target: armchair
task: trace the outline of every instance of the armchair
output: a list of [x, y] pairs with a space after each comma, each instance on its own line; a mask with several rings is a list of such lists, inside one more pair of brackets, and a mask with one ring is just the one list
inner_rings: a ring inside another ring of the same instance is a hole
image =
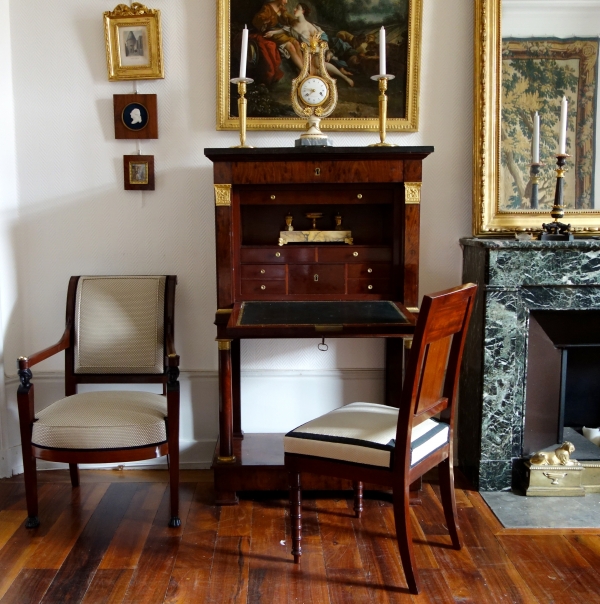
[[[17, 395], [28, 515], [25, 526], [31, 528], [39, 527], [36, 467], [36, 459], [69, 464], [72, 487], [80, 486], [78, 464], [126, 462], [168, 456], [171, 512], [169, 527], [179, 527], [179, 359], [174, 346], [174, 309], [176, 276], [73, 276], [68, 285], [65, 331], [58, 343], [30, 356], [18, 358], [20, 384]], [[65, 351], [65, 397], [36, 413], [31, 367], [61, 351]], [[162, 395], [141, 391], [110, 390], [76, 393], [80, 383], [112, 384], [125, 383], [162, 383]]]

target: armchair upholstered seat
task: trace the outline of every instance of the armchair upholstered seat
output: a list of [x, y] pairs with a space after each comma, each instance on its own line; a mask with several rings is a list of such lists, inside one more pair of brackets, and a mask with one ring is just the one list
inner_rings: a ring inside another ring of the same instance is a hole
[[438, 465], [443, 510], [453, 545], [457, 550], [461, 547], [456, 515], [452, 453], [455, 401], [462, 354], [477, 286], [470, 284], [424, 297], [407, 366], [403, 388], [397, 407], [363, 402], [356, 402], [334, 410], [291, 431], [284, 438], [285, 463], [290, 483], [290, 516], [292, 523], [292, 555], [298, 564], [302, 553], [301, 473], [310, 473], [350, 479], [355, 487], [355, 514], [360, 518], [362, 511], [362, 483], [367, 482], [392, 488], [395, 520], [399, 550], [409, 590], [418, 594], [420, 587], [412, 545], [409, 508], [409, 485]]
[[[18, 401], [28, 513], [26, 528], [39, 526], [35, 459], [69, 463], [72, 485], [79, 486], [78, 463], [110, 463], [142, 460], [168, 455], [169, 465], [171, 508], [170, 526], [179, 526], [178, 508], [179, 438], [179, 358], [174, 349], [173, 326], [176, 276], [91, 276], [71, 278], [67, 296], [66, 330], [58, 343], [29, 357], [20, 357]], [[65, 397], [36, 412], [31, 367], [64, 349], [65, 353]], [[137, 383], [162, 383], [162, 394], [133, 390], [98, 390], [77, 394], [79, 383]]]

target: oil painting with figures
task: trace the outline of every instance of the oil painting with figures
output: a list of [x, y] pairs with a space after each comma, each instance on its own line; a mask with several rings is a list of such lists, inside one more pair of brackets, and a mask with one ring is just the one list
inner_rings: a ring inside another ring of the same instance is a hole
[[224, 55], [219, 66], [219, 76], [224, 98], [223, 115], [218, 116], [218, 126], [235, 128], [233, 122], [238, 115], [238, 88], [228, 82], [240, 72], [242, 32], [245, 26], [249, 29], [246, 62], [246, 75], [253, 80], [246, 90], [248, 127], [260, 129], [280, 129], [285, 122], [286, 129], [298, 128], [293, 122], [301, 123], [293, 111], [290, 96], [292, 81], [302, 69], [302, 42], [308, 43], [310, 36], [318, 32], [328, 46], [325, 57], [327, 73], [337, 81], [338, 103], [328, 125], [332, 129], [377, 129], [379, 85], [371, 77], [380, 73], [380, 27], [385, 26], [386, 73], [396, 76], [388, 82], [388, 102], [387, 113], [391, 129], [417, 130], [413, 119], [408, 123], [408, 109], [418, 88], [418, 55], [421, 0], [312, 0], [304, 2], [293, 0], [219, 0], [221, 11], [220, 17]]

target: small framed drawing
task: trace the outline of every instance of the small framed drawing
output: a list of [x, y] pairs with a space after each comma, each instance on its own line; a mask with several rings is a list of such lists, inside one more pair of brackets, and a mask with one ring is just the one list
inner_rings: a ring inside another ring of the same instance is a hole
[[113, 11], [104, 12], [104, 23], [107, 63], [108, 77], [109, 81], [164, 78], [164, 67], [162, 55], [162, 42], [161, 33], [160, 10], [150, 9], [138, 2], [133, 2], [131, 7], [124, 4], [117, 5]]
[[123, 155], [124, 179], [124, 190], [155, 190], [154, 159], [154, 155]]
[[115, 134], [115, 139], [154, 139], [158, 138], [157, 108], [157, 98], [156, 94], [124, 94], [122, 95], [113, 95]]

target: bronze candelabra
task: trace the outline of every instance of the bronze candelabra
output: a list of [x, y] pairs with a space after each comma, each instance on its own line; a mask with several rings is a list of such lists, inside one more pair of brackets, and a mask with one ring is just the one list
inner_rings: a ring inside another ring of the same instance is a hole
[[377, 75], [371, 76], [371, 79], [379, 81], [379, 128], [380, 142], [369, 145], [369, 146], [382, 147], [398, 146], [394, 144], [386, 142], [387, 104], [387, 98], [386, 93], [388, 80], [394, 79], [396, 76], [389, 74], [383, 74], [381, 75]]
[[557, 176], [554, 204], [550, 213], [554, 221], [550, 223], [541, 224], [543, 229], [539, 239], [549, 241], [570, 241], [574, 239], [573, 234], [569, 231], [572, 226], [558, 221], [564, 217], [564, 176], [566, 169], [564, 168], [567, 158], [571, 156], [567, 154], [557, 154], [557, 166], [556, 170]]
[[246, 85], [253, 83], [254, 80], [250, 78], [234, 78], [229, 81], [234, 84], [237, 84], [239, 97], [238, 100], [238, 110], [240, 133], [240, 144], [238, 145], [232, 146], [232, 148], [254, 148], [254, 147], [246, 144], [246, 126], [247, 104], [247, 99], [245, 98], [246, 90]]

